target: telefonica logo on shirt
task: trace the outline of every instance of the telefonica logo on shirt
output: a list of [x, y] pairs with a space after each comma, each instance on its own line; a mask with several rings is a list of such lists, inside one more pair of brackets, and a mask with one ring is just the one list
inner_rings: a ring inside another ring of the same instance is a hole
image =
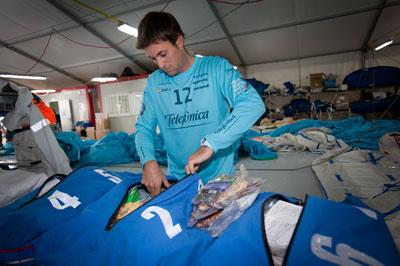
[[169, 114], [164, 116], [168, 123], [168, 126], [178, 125], [183, 126], [190, 122], [199, 121], [203, 120], [208, 119], [209, 113], [209, 111], [197, 111], [193, 113], [189, 113], [187, 110], [184, 114]]
[[166, 92], [171, 90], [171, 88], [158, 88], [156, 89], [157, 93], [161, 93]]

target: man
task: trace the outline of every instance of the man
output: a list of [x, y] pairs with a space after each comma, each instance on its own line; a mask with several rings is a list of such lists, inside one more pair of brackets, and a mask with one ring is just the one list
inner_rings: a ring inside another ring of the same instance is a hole
[[265, 111], [265, 106], [255, 90], [243, 80], [239, 72], [225, 59], [218, 57], [204, 57], [194, 56], [184, 47], [184, 34], [179, 24], [171, 14], [163, 12], [150, 12], [140, 22], [136, 47], [144, 50], [159, 68], [149, 76], [144, 93], [141, 114], [136, 125], [136, 145], [143, 168], [142, 182], [153, 196], [158, 194], [162, 185], [170, 186], [155, 158], [154, 139], [157, 124], [165, 142], [168, 158], [168, 174], [180, 178], [192, 173], [197, 172], [204, 182], [221, 174], [234, 174], [234, 152], [232, 144], [242, 136]]

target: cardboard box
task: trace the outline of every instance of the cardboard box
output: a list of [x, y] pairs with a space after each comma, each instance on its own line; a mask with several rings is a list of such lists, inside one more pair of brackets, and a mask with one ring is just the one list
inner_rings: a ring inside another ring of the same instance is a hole
[[95, 116], [95, 123], [96, 131], [99, 130], [107, 130], [109, 129], [109, 125], [108, 116], [106, 113], [96, 113]]
[[323, 88], [321, 87], [319, 88], [310, 88], [310, 93], [318, 93], [323, 91]]
[[310, 86], [311, 90], [317, 89], [321, 89], [322, 91], [323, 85], [323, 80], [325, 75], [322, 73], [311, 73], [310, 76]]
[[96, 138], [95, 135], [95, 128], [93, 127], [87, 127], [86, 130], [87, 138], [91, 139], [95, 139]]
[[349, 108], [349, 95], [347, 94], [338, 94], [335, 100], [335, 109], [338, 110], [348, 110]]

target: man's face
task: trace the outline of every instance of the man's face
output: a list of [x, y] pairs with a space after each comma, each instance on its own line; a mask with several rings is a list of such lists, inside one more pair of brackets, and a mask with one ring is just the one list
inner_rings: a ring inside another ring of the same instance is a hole
[[146, 53], [160, 69], [166, 73], [170, 76], [174, 76], [181, 72], [184, 64], [183, 60], [184, 56], [183, 37], [179, 36], [177, 40], [175, 45], [168, 41], [160, 41], [156, 43], [152, 44], [148, 47], [144, 49]]

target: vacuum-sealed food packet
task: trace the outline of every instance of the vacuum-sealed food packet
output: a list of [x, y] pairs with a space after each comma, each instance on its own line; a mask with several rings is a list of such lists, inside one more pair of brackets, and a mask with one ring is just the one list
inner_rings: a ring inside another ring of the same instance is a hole
[[252, 204], [259, 194], [260, 180], [248, 180], [248, 173], [242, 164], [239, 172], [235, 177], [221, 176], [211, 180], [204, 186], [192, 200], [193, 206], [191, 216], [188, 223], [190, 227], [196, 226], [194, 227], [202, 228], [208, 231], [212, 237], [217, 237], [235, 220], [239, 218], [244, 211]]

